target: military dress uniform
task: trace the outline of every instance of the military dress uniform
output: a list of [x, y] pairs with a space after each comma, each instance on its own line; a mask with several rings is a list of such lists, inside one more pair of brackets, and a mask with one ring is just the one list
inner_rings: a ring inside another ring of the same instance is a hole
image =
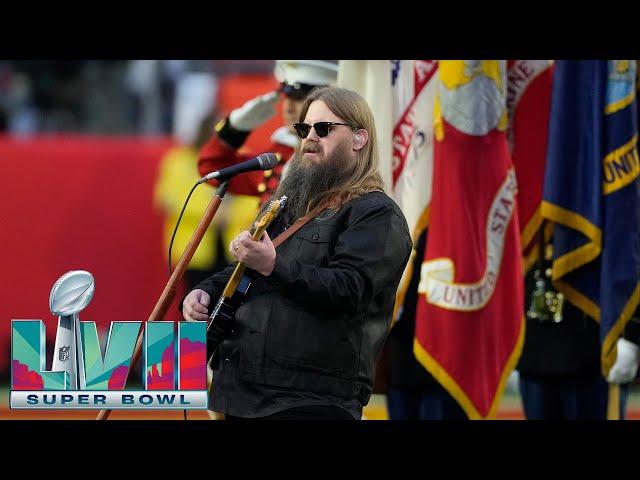
[[[252, 171], [234, 177], [229, 181], [228, 191], [233, 194], [259, 196], [261, 204], [270, 198], [277, 188], [286, 162], [292, 157], [298, 140], [296, 136], [289, 133], [285, 127], [281, 127], [272, 134], [270, 144], [262, 151], [276, 153], [279, 162], [273, 169], [265, 171]], [[198, 164], [199, 172], [203, 175], [250, 159], [264, 152], [251, 152], [241, 147], [251, 132], [242, 131], [234, 128], [227, 117], [216, 125], [216, 135], [212, 136], [201, 150]], [[216, 180], [210, 182], [215, 186], [219, 185]]]
[[[536, 420], [602, 420], [607, 419], [608, 385], [601, 373], [599, 323], [567, 301], [562, 301], [556, 316], [543, 320], [530, 313], [535, 310], [532, 301], [536, 293], [536, 280], [543, 280], [545, 293], [552, 296], [557, 295], [551, 284], [550, 271], [552, 254], [551, 245], [547, 245], [544, 262], [528, 272], [525, 278], [526, 318], [526, 332], [522, 354], [518, 365], [520, 393], [526, 418]], [[626, 327], [623, 337], [636, 344], [640, 343], [640, 322], [637, 311]], [[620, 419], [624, 417], [629, 384], [621, 384]]]

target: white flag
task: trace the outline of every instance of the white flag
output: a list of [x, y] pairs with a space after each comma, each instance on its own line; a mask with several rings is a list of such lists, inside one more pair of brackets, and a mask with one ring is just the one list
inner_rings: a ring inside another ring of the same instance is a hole
[[425, 60], [370, 60], [341, 60], [339, 64], [338, 85], [357, 92], [367, 100], [375, 118], [380, 157], [380, 170], [388, 194], [394, 198], [404, 213], [415, 240], [424, 228], [425, 212], [430, 203], [433, 156], [433, 110], [435, 91], [434, 75], [438, 62]]
[[372, 111], [375, 120], [380, 162], [379, 167], [386, 193], [393, 197], [392, 184], [391, 158], [392, 152], [391, 137], [393, 117], [391, 86], [391, 70], [389, 61], [381, 60], [364, 61], [360, 60], [340, 60], [339, 65], [338, 78], [337, 82], [338, 86], [357, 92], [366, 100]]
[[[406, 218], [415, 244], [418, 238], [427, 226], [432, 184], [433, 158], [433, 113], [435, 94], [435, 74], [438, 62], [434, 60], [341, 60], [339, 64], [338, 85], [357, 92], [367, 100], [375, 118], [380, 157], [380, 171], [388, 194], [398, 203]], [[415, 251], [413, 251], [398, 291], [397, 305], [402, 304], [409, 279]]]

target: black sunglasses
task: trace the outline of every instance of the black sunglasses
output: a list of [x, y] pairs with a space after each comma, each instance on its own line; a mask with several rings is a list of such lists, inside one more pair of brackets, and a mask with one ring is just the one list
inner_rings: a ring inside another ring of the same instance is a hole
[[338, 125], [342, 125], [349, 126], [352, 128], [356, 128], [351, 125], [346, 123], [329, 122], [328, 121], [324, 122], [318, 122], [312, 125], [305, 123], [295, 123], [293, 126], [296, 131], [298, 136], [302, 139], [306, 138], [310, 132], [313, 127], [318, 137], [325, 138], [329, 133], [331, 126]]

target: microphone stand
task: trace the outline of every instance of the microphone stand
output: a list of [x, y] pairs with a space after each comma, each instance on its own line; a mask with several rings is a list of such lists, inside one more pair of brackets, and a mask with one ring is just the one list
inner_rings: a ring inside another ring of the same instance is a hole
[[[228, 181], [224, 181], [218, 188], [215, 194], [212, 198], [199, 224], [186, 247], [153, 310], [147, 322], [161, 320], [167, 311], [175, 295], [178, 283], [182, 278], [187, 267], [215, 215], [224, 196], [228, 185]], [[142, 331], [138, 337], [125, 383], [128, 381], [134, 366], [141, 355], [143, 338]], [[110, 408], [100, 411], [95, 420], [106, 420], [111, 412]]]

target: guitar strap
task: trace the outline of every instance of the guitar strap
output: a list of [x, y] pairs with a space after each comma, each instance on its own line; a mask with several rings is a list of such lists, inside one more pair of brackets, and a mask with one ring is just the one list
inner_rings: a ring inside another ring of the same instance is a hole
[[272, 241], [274, 248], [276, 248], [307, 223], [311, 220], [317, 216], [324, 210], [329, 207], [325, 204], [322, 204], [314, 209], [306, 215], [296, 220], [292, 225], [279, 235]]

